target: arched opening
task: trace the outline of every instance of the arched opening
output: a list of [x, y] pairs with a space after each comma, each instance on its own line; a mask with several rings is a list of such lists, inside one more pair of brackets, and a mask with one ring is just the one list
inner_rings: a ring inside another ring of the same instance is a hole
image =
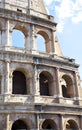
[[37, 42], [36, 40], [37, 44], [37, 51], [44, 52], [46, 52], [45, 39], [43, 37], [43, 35], [42, 37], [39, 33], [37, 36]]
[[14, 71], [13, 74], [13, 88], [12, 93], [15, 94], [23, 94], [23, 95], [27, 94], [26, 83], [26, 78], [24, 74], [22, 72], [18, 71]]
[[52, 96], [53, 87], [52, 82], [53, 82], [53, 78], [51, 74], [49, 72], [45, 71], [41, 72], [39, 77], [40, 87], [40, 95], [47, 96]]
[[46, 119], [43, 123], [42, 125], [42, 129], [49, 130], [57, 130], [57, 126], [55, 122], [54, 121], [50, 119]]
[[12, 36], [12, 46], [20, 48], [25, 48], [25, 36], [22, 31], [21, 31], [17, 29], [13, 29]]
[[14, 122], [12, 126], [12, 129], [10, 130], [29, 130], [29, 128], [24, 121], [20, 120], [18, 120]]
[[79, 130], [78, 127], [77, 123], [73, 120], [69, 120], [68, 122], [67, 120], [66, 129], [67, 130]]
[[48, 53], [50, 53], [50, 39], [47, 33], [43, 31], [39, 31], [37, 34], [37, 40], [36, 38], [37, 44], [37, 50]]
[[73, 82], [70, 76], [68, 75], [63, 75], [61, 81], [62, 92], [62, 96], [66, 98], [73, 98], [74, 96]]

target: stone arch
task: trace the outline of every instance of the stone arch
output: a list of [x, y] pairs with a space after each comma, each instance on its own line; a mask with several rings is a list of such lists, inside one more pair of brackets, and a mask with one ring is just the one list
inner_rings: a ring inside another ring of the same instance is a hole
[[45, 119], [42, 124], [42, 129], [44, 130], [44, 129], [46, 130], [49, 129], [47, 130], [52, 129], [50, 130], [54, 129], [52, 130], [57, 130], [57, 126], [55, 122], [53, 121], [55, 120], [49, 119]]
[[24, 26], [18, 25], [17, 25], [14, 27], [12, 28], [15, 29], [22, 31], [25, 36], [29, 35], [28, 34], [28, 31], [27, 30]]
[[42, 71], [39, 75], [39, 79], [40, 91], [40, 95], [47, 96], [54, 96], [52, 95], [53, 91], [52, 93], [53, 89], [53, 86], [54, 88], [53, 83], [53, 77], [50, 72], [46, 71]]
[[29, 123], [25, 123], [27, 122], [23, 119], [19, 119], [15, 121], [12, 125], [12, 126], [11, 130], [19, 130], [23, 129], [26, 130], [30, 130], [30, 126]]
[[[45, 40], [44, 43], [45, 41], [44, 45], [45, 43], [45, 52], [50, 53], [50, 41], [49, 34], [48, 34], [44, 31], [43, 30], [39, 30], [37, 33], [37, 35], [41, 35]], [[41, 43], [40, 42], [40, 44], [41, 44]]]
[[66, 98], [73, 98], [74, 97], [74, 93], [73, 82], [72, 77], [66, 74], [64, 74], [61, 79], [60, 84], [61, 82], [62, 92], [62, 96]]
[[12, 94], [20, 94], [25, 95], [30, 93], [30, 83], [29, 72], [22, 68], [17, 68], [19, 69], [14, 70], [12, 74], [13, 75], [12, 86]]
[[71, 119], [67, 121], [66, 124], [65, 129], [68, 130], [79, 130], [79, 129], [78, 125], [76, 121], [72, 119]]
[[13, 27], [12, 32], [12, 45], [16, 47], [23, 48], [27, 47], [26, 46], [27, 41], [28, 31], [27, 30], [24, 26], [16, 25], [17, 26]]

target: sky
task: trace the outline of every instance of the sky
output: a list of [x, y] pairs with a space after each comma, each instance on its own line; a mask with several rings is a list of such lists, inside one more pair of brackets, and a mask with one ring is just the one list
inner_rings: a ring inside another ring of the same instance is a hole
[[76, 63], [80, 65], [79, 70], [81, 79], [82, 81], [82, 0], [44, 0], [45, 5], [47, 10], [49, 14], [54, 16], [54, 21], [58, 23], [57, 28], [56, 34], [58, 38], [60, 45], [62, 49], [63, 55], [66, 57], [72, 58], [76, 60]]

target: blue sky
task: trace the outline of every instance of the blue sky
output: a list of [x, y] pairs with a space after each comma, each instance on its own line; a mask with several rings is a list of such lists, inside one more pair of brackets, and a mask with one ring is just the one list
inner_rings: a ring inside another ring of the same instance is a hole
[[82, 0], [44, 0], [45, 6], [46, 4], [46, 9], [47, 9], [49, 14], [54, 16], [55, 21], [58, 23], [57, 30], [56, 34], [57, 34], [61, 48], [62, 48], [62, 51], [64, 56], [76, 59], [76, 63], [78, 63], [80, 65], [79, 70], [81, 78], [82, 80], [82, 59], [81, 55], [82, 51]]

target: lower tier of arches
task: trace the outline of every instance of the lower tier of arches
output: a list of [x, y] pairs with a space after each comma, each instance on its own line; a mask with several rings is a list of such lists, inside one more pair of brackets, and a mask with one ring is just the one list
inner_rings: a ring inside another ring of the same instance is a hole
[[0, 118], [0, 129], [5, 130], [81, 130], [82, 128], [82, 116], [77, 116], [67, 115], [67, 112], [66, 115], [54, 114], [49, 114], [44, 113], [40, 114], [42, 113], [39, 114], [37, 111], [37, 114], [27, 113], [29, 114], [25, 113], [27, 114], [23, 114], [23, 112], [19, 114], [18, 114], [14, 112], [11, 114], [0, 114], [1, 115]]

